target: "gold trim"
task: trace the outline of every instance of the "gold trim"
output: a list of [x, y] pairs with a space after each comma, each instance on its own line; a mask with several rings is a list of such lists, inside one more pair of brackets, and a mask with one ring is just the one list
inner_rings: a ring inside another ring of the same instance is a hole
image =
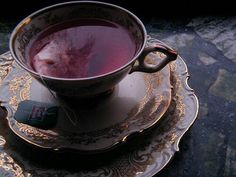
[[30, 92], [32, 81], [32, 77], [27, 73], [22, 74], [24, 75], [14, 77], [10, 82], [9, 85], [10, 97], [9, 106], [10, 104], [13, 108], [15, 112], [16, 111], [18, 106], [19, 102], [25, 100], [30, 99]]
[[[157, 128], [154, 129], [151, 135], [147, 137], [147, 140], [143, 139], [145, 144], [141, 144], [140, 148], [136, 149], [130, 153], [117, 158], [110, 162], [109, 166], [105, 166], [94, 171], [79, 171], [82, 177], [87, 175], [99, 176], [103, 176], [109, 172], [109, 175], [119, 175], [123, 174], [129, 176], [133, 176], [138, 175], [150, 177], [157, 173], [165, 167], [173, 156], [175, 152], [179, 150], [178, 146], [180, 141], [182, 137], [188, 130], [192, 125], [196, 119], [198, 113], [199, 105], [197, 97], [188, 85], [187, 81], [188, 79], [187, 67], [182, 58], [178, 57], [178, 64], [181, 64], [180, 68], [185, 68], [186, 71], [180, 72], [179, 70], [173, 62], [174, 70], [171, 65], [172, 73], [178, 74], [180, 75], [174, 75], [177, 79], [172, 77], [172, 81], [176, 81], [180, 77], [178, 84], [174, 84], [172, 85], [177, 88], [179, 83], [182, 86], [177, 89], [172, 89], [177, 92], [172, 94], [179, 96], [174, 97], [170, 107], [167, 113], [162, 120]], [[32, 176], [33, 175], [37, 176], [40, 172], [39, 172], [31, 167]], [[58, 173], [49, 169], [48, 174], [52, 174], [56, 175]], [[185, 115], [191, 111], [191, 116], [187, 116]], [[0, 163], [4, 157], [0, 156]], [[186, 108], [187, 103], [190, 107]], [[126, 127], [125, 123], [122, 127]], [[175, 107], [180, 107], [176, 110]], [[62, 172], [59, 170], [58, 174]], [[153, 40], [154, 42], [157, 40]]]
[[20, 92], [20, 98], [21, 100], [25, 100], [30, 99], [30, 92], [32, 81], [32, 77], [28, 74], [27, 73], [25, 80], [25, 85]]
[[[102, 139], [106, 139], [112, 143], [105, 147], [99, 147], [99, 149], [90, 150], [91, 152], [102, 151], [109, 149], [117, 145], [127, 139], [131, 134], [136, 133], [140, 133], [144, 131], [144, 130], [153, 126], [158, 122], [167, 110], [170, 104], [171, 100], [171, 86], [169, 85], [166, 86], [164, 83], [163, 74], [159, 72], [152, 74], [144, 74], [144, 79], [146, 86], [146, 91], [145, 95], [141, 100], [138, 105], [131, 109], [126, 118], [121, 122], [117, 124], [102, 130], [90, 132], [84, 135], [79, 135], [71, 137], [70, 134], [62, 136], [60, 136], [60, 140], [58, 142], [68, 141], [72, 138], [75, 144], [78, 142], [77, 148], [80, 148], [86, 145], [96, 143]], [[54, 148], [57, 146], [61, 146], [57, 142], [55, 136], [50, 133], [46, 133], [45, 131], [41, 131], [33, 127], [18, 123], [14, 119], [10, 124], [11, 129], [20, 137], [31, 144], [38, 146], [42, 148]], [[24, 71], [22, 71], [22, 74], [18, 73], [16, 77], [11, 80], [9, 86], [10, 95], [12, 95], [9, 103], [13, 108], [15, 113], [19, 102], [26, 99], [30, 99], [30, 90], [32, 82], [32, 77]], [[166, 68], [166, 73], [167, 77], [170, 77], [170, 71]], [[162, 93], [159, 93], [159, 89], [158, 87], [163, 84], [165, 87], [161, 88]], [[133, 129], [132, 126], [141, 127], [138, 129]], [[114, 139], [115, 136], [118, 141], [108, 140], [109, 139]], [[82, 137], [88, 136], [87, 140]], [[72, 146], [71, 147], [76, 149], [76, 147]], [[101, 132], [108, 132], [105, 134]], [[55, 148], [59, 150], [59, 147]]]
[[11, 71], [12, 67], [12, 65], [14, 62], [14, 61], [11, 55], [10, 56], [10, 52], [8, 52], [2, 55], [0, 55], [0, 85], [1, 87], [2, 83], [7, 76]]
[[14, 95], [10, 97], [9, 105], [11, 105], [14, 111], [16, 111], [19, 103], [19, 100], [16, 95]]
[[16, 177], [25, 177], [23, 173], [23, 169], [13, 160], [13, 158], [6, 153], [4, 152], [0, 152], [0, 167], [6, 171], [6, 173], [10, 173], [12, 175]]

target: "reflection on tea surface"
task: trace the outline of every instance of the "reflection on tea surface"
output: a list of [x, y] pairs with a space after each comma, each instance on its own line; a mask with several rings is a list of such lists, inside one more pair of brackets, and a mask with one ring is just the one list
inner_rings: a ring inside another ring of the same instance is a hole
[[45, 30], [36, 37], [28, 48], [28, 60], [34, 70], [42, 74], [55, 77], [66, 78], [81, 78], [95, 76], [107, 73], [117, 69], [127, 63], [135, 55], [135, 43], [128, 31], [120, 25], [108, 21], [97, 19], [79, 19], [81, 20], [71, 21], [55, 25]]

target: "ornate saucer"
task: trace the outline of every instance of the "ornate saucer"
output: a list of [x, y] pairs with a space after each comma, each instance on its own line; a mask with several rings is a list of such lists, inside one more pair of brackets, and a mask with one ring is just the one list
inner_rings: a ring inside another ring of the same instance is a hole
[[[107, 150], [125, 142], [131, 135], [140, 133], [156, 124], [161, 118], [167, 110], [170, 104], [171, 100], [170, 67], [166, 67], [158, 73], [151, 74], [139, 73], [134, 73], [126, 77], [122, 82], [117, 85], [112, 93], [97, 100], [91, 102], [94, 104], [85, 104], [80, 100], [75, 101], [71, 104], [59, 98], [55, 99], [49, 90], [40, 84], [27, 73], [21, 69], [13, 62], [11, 70], [4, 80], [0, 93], [1, 106], [3, 106], [7, 109], [8, 113], [7, 117], [9, 126], [14, 133], [22, 139], [31, 144], [39, 147], [58, 151], [67, 149], [71, 150], [75, 150], [88, 153], [95, 153]], [[18, 106], [19, 102], [24, 100], [33, 100], [41, 102], [53, 103], [60, 106], [62, 102], [67, 108], [70, 107], [69, 112], [76, 115], [76, 125], [72, 124], [62, 109], [60, 109], [58, 119], [55, 127], [48, 130], [41, 129], [17, 122], [13, 117]], [[162, 56], [158, 53], [150, 55], [146, 60], [151, 64], [159, 60]], [[6, 54], [8, 61], [11, 60], [10, 54]]]
[[[61, 163], [68, 166], [74, 166], [77, 171], [70, 171], [63, 169], [61, 165], [56, 169], [51, 167], [30, 163], [29, 159], [20, 152], [13, 150], [14, 154], [11, 150], [1, 153], [0, 160], [3, 173], [10, 176], [79, 176], [83, 177], [90, 176], [119, 176], [142, 177], [151, 177], [163, 169], [168, 163], [175, 153], [177, 151], [179, 151], [178, 145], [182, 137], [189, 129], [196, 119], [199, 107], [198, 100], [192, 89], [188, 86], [187, 81], [189, 77], [186, 64], [180, 56], [176, 61], [171, 64], [170, 71], [171, 84], [173, 85], [172, 96], [172, 100], [168, 109], [168, 110], [159, 123], [150, 130], [147, 135], [143, 134], [137, 137], [137, 141], [122, 147], [128, 148], [117, 155], [111, 155], [111, 159], [101, 165], [94, 164], [93, 168], [79, 167], [75, 165], [70, 156], [66, 159], [67, 156], [63, 156]], [[6, 60], [10, 55], [4, 55], [0, 57], [0, 66], [5, 69], [0, 74], [3, 89], [4, 87], [4, 83], [9, 81], [3, 80], [9, 71], [13, 71], [9, 64], [10, 62]], [[0, 136], [0, 141], [1, 147], [6, 143], [7, 135]], [[27, 91], [21, 91], [21, 98], [27, 98], [30, 96]], [[50, 161], [50, 164], [54, 163], [53, 159], [46, 157], [46, 161]], [[149, 39], [149, 43], [158, 41], [155, 39]], [[24, 85], [30, 85], [32, 81], [27, 81]], [[2, 100], [2, 104], [7, 106], [6, 101]], [[11, 126], [11, 120], [9, 116], [9, 125]], [[15, 100], [13, 96], [11, 100]], [[116, 153], [113, 151], [109, 151], [113, 153]], [[13, 104], [16, 101], [12, 101]], [[104, 155], [102, 157], [103, 160]]]

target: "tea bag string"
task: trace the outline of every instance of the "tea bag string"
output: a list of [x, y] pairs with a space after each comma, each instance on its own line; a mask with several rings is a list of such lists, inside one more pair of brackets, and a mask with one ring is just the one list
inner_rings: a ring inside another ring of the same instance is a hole
[[[59, 100], [57, 98], [50, 88], [48, 86], [46, 82], [43, 78], [41, 74], [39, 74], [41, 80], [48, 90], [53, 97], [55, 101], [58, 101], [60, 106], [66, 115], [66, 116], [73, 125], [76, 126], [78, 122], [76, 114], [72, 109]], [[68, 111], [68, 110], [72, 113], [73, 113], [73, 117], [72, 119]]]

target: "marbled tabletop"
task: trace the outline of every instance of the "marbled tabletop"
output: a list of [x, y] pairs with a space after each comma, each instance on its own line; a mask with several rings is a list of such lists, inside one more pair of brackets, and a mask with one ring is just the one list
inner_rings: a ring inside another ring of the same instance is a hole
[[[166, 168], [156, 175], [158, 177], [216, 177], [232, 177], [236, 176], [236, 107], [236, 17], [210, 17], [204, 17], [165, 19], [152, 19], [145, 24], [149, 35], [162, 41], [177, 49], [180, 55], [186, 62], [189, 70], [190, 76], [189, 84], [194, 90], [200, 101], [200, 108], [198, 117], [195, 123], [182, 140], [180, 144], [180, 151], [176, 153], [173, 159]], [[0, 53], [8, 52], [8, 42], [11, 30], [13, 25], [5, 22], [0, 22]]]

